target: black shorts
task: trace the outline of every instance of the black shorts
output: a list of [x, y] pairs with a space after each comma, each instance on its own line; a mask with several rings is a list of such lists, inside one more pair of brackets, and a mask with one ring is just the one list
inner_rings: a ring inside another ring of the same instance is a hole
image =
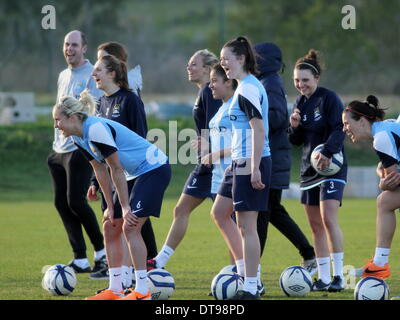
[[333, 199], [333, 200], [337, 200], [342, 203], [343, 194], [345, 185], [345, 183], [341, 181], [331, 180], [325, 180], [319, 185], [311, 189], [307, 190], [303, 190], [301, 193], [301, 203], [305, 205], [309, 205], [318, 206], [321, 201]]
[[254, 189], [251, 184], [251, 174], [249, 173], [250, 167], [250, 159], [241, 159], [232, 161], [232, 165], [226, 169], [223, 181], [218, 191], [218, 194], [225, 197], [232, 198], [233, 202], [234, 211], [266, 211], [268, 207], [268, 199], [271, 174], [271, 157], [262, 157], [260, 164], [260, 169], [262, 182], [265, 186], [265, 188], [261, 190]]
[[182, 192], [184, 194], [190, 195], [199, 198], [212, 198], [211, 189], [212, 173], [212, 169], [198, 163], [189, 176], [186, 182]]

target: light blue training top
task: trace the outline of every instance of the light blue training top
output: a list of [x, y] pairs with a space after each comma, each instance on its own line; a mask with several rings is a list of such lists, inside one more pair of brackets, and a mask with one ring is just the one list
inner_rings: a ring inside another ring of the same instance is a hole
[[252, 154], [252, 130], [248, 121], [255, 117], [263, 120], [265, 132], [264, 137], [264, 144], [262, 153], [262, 157], [266, 157], [270, 155], [270, 151], [268, 137], [269, 130], [268, 119], [268, 98], [264, 87], [258, 79], [253, 75], [249, 73], [239, 84], [234, 94], [229, 110], [229, 114], [232, 125], [233, 134], [232, 139], [232, 159], [234, 160], [246, 158], [251, 158]]
[[126, 127], [119, 123], [108, 119], [98, 117], [90, 116], [83, 122], [83, 137], [81, 138], [74, 136], [73, 139], [76, 145], [82, 150], [89, 161], [94, 159], [101, 163], [105, 163], [105, 158], [117, 151], [119, 159], [127, 177], [132, 176], [135, 178], [145, 173], [155, 169], [168, 162], [168, 158], [161, 150], [151, 143]]
[[[228, 113], [232, 97], [228, 101], [224, 102], [212, 119], [209, 122], [210, 135], [211, 145], [211, 151], [212, 153], [223, 149], [231, 147], [232, 131], [232, 125]], [[212, 176], [211, 193], [216, 194], [223, 179], [226, 168], [230, 165], [232, 161], [231, 157], [225, 157], [219, 159], [219, 161], [213, 164]]]
[[379, 158], [382, 163], [384, 168], [387, 168], [391, 166], [400, 162], [400, 123], [393, 121], [380, 121], [378, 122], [374, 122], [371, 127], [372, 131], [373, 139], [373, 147], [377, 153]]

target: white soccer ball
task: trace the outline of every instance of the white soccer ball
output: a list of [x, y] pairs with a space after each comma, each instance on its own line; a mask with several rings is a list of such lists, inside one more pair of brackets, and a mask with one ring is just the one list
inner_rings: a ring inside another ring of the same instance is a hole
[[47, 269], [43, 277], [42, 282], [42, 287], [47, 291], [53, 295], [58, 296], [64, 295], [69, 295], [74, 289], [76, 285], [77, 279], [74, 271], [72, 267], [66, 265], [60, 264], [56, 264]]
[[316, 154], [316, 153], [321, 151], [324, 145], [320, 143], [313, 151], [311, 155], [310, 160], [312, 166], [317, 173], [324, 176], [330, 176], [335, 174], [340, 171], [341, 168], [343, 164], [343, 155], [341, 151], [339, 153], [333, 154], [329, 167], [323, 170], [318, 169], [316, 163], [317, 165], [317, 162], [315, 158]]
[[229, 273], [234, 272], [232, 273], [237, 273], [237, 269], [236, 265], [228, 265], [224, 267], [219, 271], [220, 275], [222, 273]]
[[292, 266], [285, 269], [282, 273], [279, 281], [281, 290], [285, 293], [286, 296], [293, 297], [302, 297], [307, 295], [311, 291], [312, 285], [312, 278], [307, 270], [300, 266]]
[[227, 271], [223, 273], [218, 273], [213, 279], [211, 285], [211, 292], [216, 300], [227, 300], [231, 298], [236, 295], [237, 291], [243, 289], [243, 281], [241, 277], [236, 273]]
[[360, 280], [356, 285], [354, 292], [354, 296], [355, 300], [389, 300], [389, 288], [385, 281], [382, 279], [374, 277], [367, 277]]
[[153, 269], [147, 272], [147, 283], [151, 294], [152, 300], [165, 300], [169, 299], [172, 295], [175, 289], [175, 283], [171, 273], [164, 269]]

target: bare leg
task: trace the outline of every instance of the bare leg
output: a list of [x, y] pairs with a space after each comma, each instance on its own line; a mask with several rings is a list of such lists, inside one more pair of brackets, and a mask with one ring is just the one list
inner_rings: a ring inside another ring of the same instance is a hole
[[400, 190], [396, 191], [385, 191], [380, 194], [377, 199], [377, 209], [376, 232], [376, 247], [381, 248], [391, 248], [391, 246], [396, 227], [396, 219], [395, 210], [400, 207]]
[[257, 277], [257, 272], [260, 261], [260, 244], [257, 229], [257, 223], [258, 211], [244, 211], [236, 213], [239, 228], [241, 235], [243, 246], [243, 251], [245, 263], [246, 277]]
[[316, 257], [328, 257], [330, 253], [328, 244], [327, 237], [323, 221], [321, 215], [320, 211], [320, 207], [318, 206], [305, 205], [304, 207], [306, 212], [309, 223], [312, 231], [314, 247], [316, 253]]
[[187, 230], [189, 222], [189, 217], [192, 211], [204, 201], [204, 198], [200, 198], [194, 197], [186, 194], [182, 194], [174, 210], [174, 219], [170, 228], [165, 244], [175, 250], [180, 243], [183, 239]]
[[343, 235], [340, 227], [338, 223], [338, 213], [340, 202], [336, 200], [326, 200], [321, 202], [321, 212], [322, 218], [328, 238], [329, 251], [332, 253], [343, 252]]
[[231, 198], [224, 197], [220, 195], [217, 195], [211, 211], [211, 214], [213, 219], [220, 231], [230, 251], [233, 255], [235, 260], [243, 259], [243, 255], [242, 242], [240, 235], [239, 230], [237, 226], [230, 216], [233, 210], [233, 206]]
[[147, 249], [143, 240], [141, 233], [141, 229], [144, 223], [148, 217], [139, 218], [139, 222], [136, 226], [132, 226], [125, 223], [123, 225], [123, 230], [127, 243], [128, 243], [129, 249], [134, 266], [135, 270], [147, 270], [147, 263], [146, 265], [147, 258]]
[[121, 240], [123, 220], [122, 218], [120, 219], [114, 219], [114, 227], [108, 219], [103, 223], [105, 243], [106, 253], [109, 268], [121, 267], [122, 263], [123, 249], [122, 238]]

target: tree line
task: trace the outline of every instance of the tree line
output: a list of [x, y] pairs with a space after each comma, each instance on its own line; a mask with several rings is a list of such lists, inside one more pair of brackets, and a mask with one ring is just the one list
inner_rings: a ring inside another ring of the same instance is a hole
[[[201, 1], [191, 0], [67, 0], [50, 1], [40, 0], [0, 0], [0, 29], [2, 33], [0, 49], [0, 91], [20, 91], [55, 92], [58, 73], [65, 67], [62, 49], [63, 36], [70, 30], [77, 29], [84, 31], [89, 41], [88, 58], [94, 63], [97, 45], [105, 41], [116, 40], [126, 45], [130, 54], [129, 63], [132, 68], [136, 63], [142, 66], [145, 93], [193, 93], [193, 86], [187, 82], [186, 63], [193, 52], [206, 47], [218, 54], [223, 43], [239, 35], [246, 35], [255, 43], [265, 41], [274, 42], [280, 46], [283, 52], [286, 69], [283, 75], [289, 92], [293, 92], [290, 86], [294, 62], [312, 47], [322, 52], [326, 67], [322, 84], [344, 94], [373, 92], [383, 94], [400, 94], [400, 80], [398, 73], [400, 62], [400, 0], [339, 0], [335, 1], [323, 0], [205, 0]], [[56, 10], [56, 30], [44, 30], [41, 26], [42, 15], [41, 10], [45, 4], [52, 4]], [[346, 5], [353, 5], [356, 15], [356, 29], [343, 29], [342, 22], [344, 15], [341, 9]]]

